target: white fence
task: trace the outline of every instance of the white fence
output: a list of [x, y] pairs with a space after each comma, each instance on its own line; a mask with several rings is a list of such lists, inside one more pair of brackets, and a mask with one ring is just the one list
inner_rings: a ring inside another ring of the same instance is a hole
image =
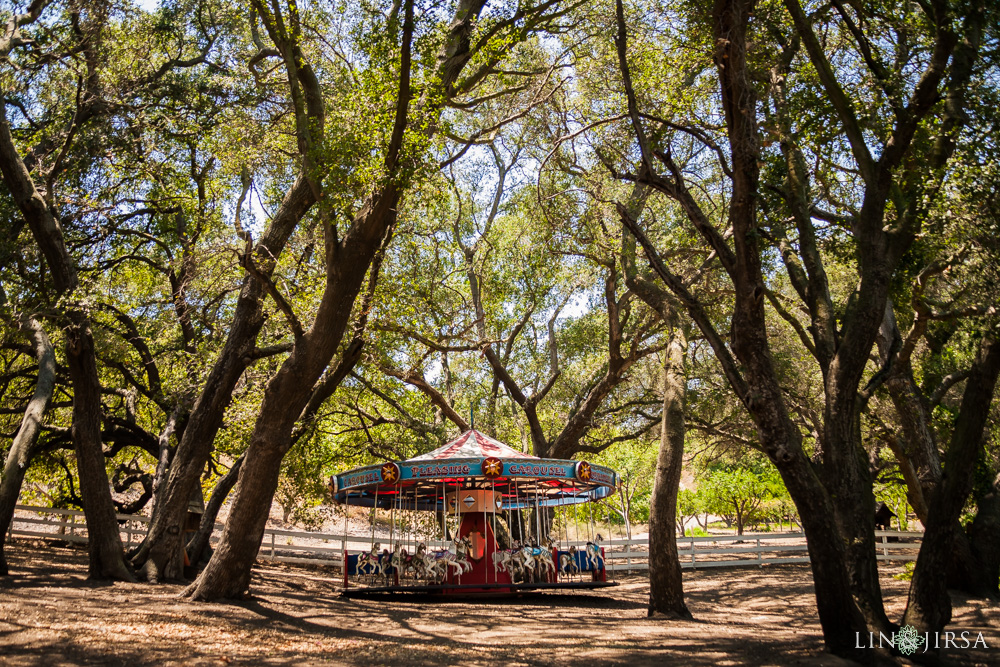
[[[740, 567], [809, 562], [804, 533], [766, 533], [736, 536], [678, 537], [679, 556], [683, 568]], [[344, 548], [354, 553], [371, 549], [372, 536], [333, 534], [267, 528], [259, 554], [260, 559], [289, 563], [341, 566]], [[67, 542], [86, 543], [87, 537], [82, 511], [18, 506], [7, 537], [61, 540]], [[603, 542], [608, 571], [648, 571], [648, 538], [636, 539], [611, 539]], [[907, 561], [916, 560], [922, 532], [875, 531], [878, 560]], [[133, 515], [118, 515], [122, 540], [127, 545], [138, 543], [146, 533], [149, 518]], [[445, 543], [438, 541], [427, 541], [428, 548], [444, 547]], [[570, 542], [559, 545], [564, 549], [573, 544], [582, 549], [584, 542]]]

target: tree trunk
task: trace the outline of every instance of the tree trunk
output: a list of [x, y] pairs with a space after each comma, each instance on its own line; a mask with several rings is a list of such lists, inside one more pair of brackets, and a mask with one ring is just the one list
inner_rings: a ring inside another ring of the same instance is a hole
[[341, 243], [328, 243], [326, 288], [310, 330], [298, 337], [289, 356], [268, 384], [246, 453], [228, 520], [219, 544], [208, 565], [185, 595], [200, 600], [241, 597], [248, 588], [251, 569], [258, 551], [278, 481], [282, 459], [292, 444], [292, 429], [309, 400], [315, 385], [341, 342], [366, 273], [395, 219], [400, 192], [390, 183], [367, 202]]
[[1000, 596], [1000, 536], [1000, 476], [997, 476], [987, 491], [977, 498], [977, 513], [969, 529], [969, 538], [973, 555], [981, 565], [981, 576], [982, 586], [987, 594], [995, 598]]
[[[902, 438], [890, 438], [889, 444], [898, 462], [906, 484], [908, 500], [918, 518], [925, 527], [929, 520], [929, 504], [937, 495], [942, 479], [942, 468], [935, 437], [931, 425], [930, 406], [924, 393], [916, 383], [911, 362], [909, 357], [894, 366], [885, 384], [901, 424]], [[956, 518], [956, 525], [952, 527], [952, 546], [948, 563], [947, 586], [978, 597], [990, 596], [992, 592], [985, 564], [978, 556]], [[887, 302], [881, 331], [877, 340], [881, 363], [885, 365], [891, 352], [891, 340], [900, 337], [891, 302]]]
[[[186, 504], [211, 453], [215, 437], [237, 381], [252, 359], [254, 343], [264, 321], [261, 303], [266, 290], [259, 280], [248, 277], [244, 284], [227, 341], [192, 412], [191, 418], [175, 456], [163, 497], [155, 507], [148, 538], [134, 561], [136, 565], [142, 564], [147, 577], [153, 582], [162, 576], [173, 578], [181, 574], [181, 532]], [[253, 254], [260, 274], [269, 276], [290, 234], [316, 200], [322, 186], [314, 180], [312, 148], [308, 137], [317, 132], [322, 134], [324, 114], [318, 80], [299, 50], [299, 44], [281, 44], [288, 52], [283, 54], [294, 89], [305, 90], [306, 108], [297, 108], [297, 132], [304, 169], [286, 196], [265, 236]], [[474, 22], [486, 0], [461, 0], [439, 60], [439, 72], [445, 97], [454, 94], [453, 86], [469, 57], [469, 41]], [[398, 123], [393, 130], [391, 171], [395, 170], [405, 126]], [[369, 260], [355, 267], [363, 275]], [[432, 124], [425, 130], [432, 134], [435, 129]]]
[[213, 532], [218, 513], [237, 481], [245, 456], [240, 456], [233, 464], [229, 471], [218, 481], [211, 495], [201, 519], [198, 531], [192, 537], [187, 545], [186, 550], [190, 564], [196, 566], [207, 561], [210, 554], [210, 539]]
[[[148, 536], [132, 562], [153, 583], [165, 579], [175, 580], [183, 577], [183, 529], [188, 503], [214, 447], [214, 442], [237, 382], [252, 361], [256, 340], [265, 320], [262, 304], [266, 289], [256, 277], [247, 276], [240, 294], [226, 341], [193, 408], [182, 437], [174, 454], [162, 492], [156, 498]], [[289, 191], [254, 253], [258, 258], [258, 271], [269, 276], [274, 267], [274, 259], [279, 256], [298, 222], [315, 201], [306, 178], [300, 175]]]
[[958, 519], [972, 486], [972, 473], [982, 446], [984, 429], [1000, 369], [1000, 344], [988, 333], [982, 340], [964, 391], [961, 405], [947, 453], [941, 484], [930, 504], [928, 520], [911, 583], [907, 609], [903, 620], [921, 632], [938, 632], [951, 620], [951, 605], [946, 586], [946, 578], [941, 574], [947, 570], [952, 551], [951, 547]]
[[648, 616], [691, 619], [692, 615], [684, 603], [682, 574], [674, 528], [677, 518], [677, 494], [679, 489], [684, 450], [685, 430], [684, 416], [687, 378], [685, 367], [687, 341], [682, 327], [677, 325], [675, 316], [663, 371], [663, 401], [660, 445], [650, 506], [649, 545], [649, 569], [650, 587]]
[[[324, 220], [326, 283], [312, 326], [304, 333], [298, 325], [292, 351], [267, 386], [242, 467], [230, 514], [218, 547], [209, 564], [184, 595], [196, 599], [213, 599], [240, 596], [245, 592], [277, 484], [281, 461], [291, 445], [294, 424], [309, 400], [316, 383], [341, 343], [365, 274], [391, 233], [402, 189], [408, 178], [411, 156], [404, 154], [404, 139], [408, 127], [411, 94], [411, 55], [414, 2], [406, 1], [401, 34], [400, 73], [393, 126], [385, 154], [383, 179], [355, 216], [342, 239], [337, 239], [337, 227]], [[422, 114], [441, 109], [441, 102], [456, 94], [455, 84], [471, 56], [471, 35], [486, 0], [462, 0], [457, 6], [439, 55], [437, 84], [424, 90]], [[297, 43], [284, 42], [278, 24], [264, 22], [292, 76], [299, 72], [299, 82], [312, 91], [308, 104], [320, 104], [318, 80], [306, 64]], [[308, 168], [319, 152], [303, 146], [320, 127], [313, 123], [298, 127], [299, 147], [309, 174], [315, 173]], [[426, 120], [421, 130], [427, 137], [437, 131], [436, 120]], [[310, 185], [319, 197], [323, 184], [313, 181]], [[293, 98], [299, 88], [293, 80]], [[279, 15], [268, 11], [259, 14]]]
[[512, 541], [517, 542], [522, 546], [527, 543], [531, 533], [526, 528], [527, 523], [521, 510], [509, 510], [507, 514], [508, 520], [508, 524]]
[[850, 390], [832, 379], [827, 382], [827, 397], [824, 419], [824, 483], [830, 494], [838, 500], [833, 507], [839, 534], [844, 541], [848, 553], [845, 565], [856, 604], [863, 616], [869, 631], [890, 633], [894, 629], [885, 612], [878, 572], [878, 565], [874, 534], [875, 501], [869, 460], [862, 446], [857, 407], [857, 383]]
[[38, 365], [37, 380], [34, 393], [27, 406], [21, 425], [14, 438], [6, 460], [0, 485], [0, 576], [9, 575], [4, 553], [4, 537], [9, 530], [27, 467], [37, 450], [37, 442], [43, 418], [54, 391], [56, 376], [56, 364], [54, 350], [46, 333], [38, 320], [28, 316], [22, 324], [22, 330], [32, 342]]
[[[238, 486], [220, 542], [208, 565], [184, 595], [198, 600], [235, 599], [242, 597], [248, 589], [251, 572], [262, 538], [279, 478], [282, 459], [291, 445], [292, 428], [312, 393], [312, 388], [333, 355], [349, 320], [352, 305], [364, 275], [359, 262], [335, 261], [336, 266], [351, 271], [349, 275], [331, 276], [314, 325], [296, 344], [288, 358], [268, 384], [239, 476]], [[356, 223], [355, 230], [364, 225]]]
[[92, 578], [105, 578], [132, 581], [133, 577], [126, 566], [115, 509], [111, 496], [101, 438], [101, 392], [92, 333], [87, 319], [75, 313], [74, 322], [66, 332], [67, 342], [67, 358], [73, 389], [73, 421], [72, 432], [77, 464], [78, 477], [88, 533], [89, 573]]
[[512, 548], [513, 539], [509, 530], [502, 519], [496, 514], [490, 514], [490, 524], [494, 531], [495, 538], [499, 549], [504, 550]]
[[125, 564], [114, 505], [111, 497], [101, 439], [101, 391], [92, 334], [88, 316], [74, 301], [79, 284], [76, 268], [67, 250], [60, 222], [35, 185], [13, 142], [6, 116], [5, 101], [0, 96], [0, 171], [10, 193], [28, 225], [49, 269], [56, 291], [66, 303], [65, 313], [68, 323], [65, 329], [67, 361], [73, 389], [73, 420], [72, 433], [84, 511], [89, 535], [90, 576], [128, 580], [134, 579]]

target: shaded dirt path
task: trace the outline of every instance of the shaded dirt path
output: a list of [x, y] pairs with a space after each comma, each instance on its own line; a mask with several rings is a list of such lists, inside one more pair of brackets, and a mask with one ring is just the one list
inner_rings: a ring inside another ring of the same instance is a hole
[[[300, 665], [307, 664], [510, 665], [623, 664], [634, 665], [840, 665], [844, 662], [823, 652], [808, 567], [801, 566], [685, 571], [685, 587], [695, 623], [646, 619], [647, 580], [638, 576], [624, 578], [619, 587], [593, 592], [535, 594], [502, 602], [425, 603], [341, 598], [337, 577], [332, 570], [263, 564], [256, 567], [251, 600], [230, 604], [191, 603], [177, 599], [181, 586], [87, 582], [85, 553], [79, 550], [19, 543], [9, 549], [12, 576], [0, 581], [0, 665]], [[983, 633], [990, 650], [950, 650], [946, 657], [960, 665], [1000, 664], [1000, 608], [995, 604], [955, 598], [954, 629]], [[885, 568], [883, 579], [891, 618], [901, 615], [907, 583], [891, 578], [898, 568]]]

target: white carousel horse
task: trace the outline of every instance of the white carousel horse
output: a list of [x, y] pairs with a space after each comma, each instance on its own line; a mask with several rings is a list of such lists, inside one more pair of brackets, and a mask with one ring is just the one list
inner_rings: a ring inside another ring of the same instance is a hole
[[524, 545], [515, 556], [522, 570], [525, 580], [530, 580], [534, 577], [536, 564], [533, 548], [529, 545]]
[[421, 554], [423, 575], [428, 581], [436, 581], [444, 576], [447, 570], [447, 566], [443, 565], [443, 561], [439, 561], [436, 552], [424, 552]]
[[507, 550], [498, 550], [493, 552], [492, 556], [493, 566], [495, 570], [507, 573], [511, 563], [511, 553]]
[[401, 547], [400, 543], [396, 543], [391, 559], [391, 565], [400, 576], [405, 576], [405, 572], [407, 567], [407, 561], [412, 558], [407, 553], [406, 549]]
[[359, 575], [364, 573], [362, 569], [368, 570], [367, 574], [382, 574], [383, 570], [380, 560], [380, 556], [379, 551], [381, 544], [377, 542], [374, 543], [370, 552], [363, 552], [359, 555], [356, 570]]
[[454, 541], [456, 551], [455, 560], [462, 568], [462, 573], [470, 572], [473, 568], [473, 564], [469, 556], [471, 549], [471, 541], [466, 537]]
[[604, 568], [604, 557], [601, 555], [600, 544], [604, 539], [602, 535], [598, 534], [595, 537], [593, 542], [588, 541], [586, 547], [586, 557], [588, 560], [592, 570], [600, 570]]
[[[453, 568], [455, 574], [460, 575], [465, 572], [465, 564], [461, 562], [457, 559], [457, 555], [449, 550], [444, 550], [431, 552], [430, 556], [434, 559], [435, 565], [435, 569], [439, 578], [446, 576], [448, 572], [448, 568]], [[454, 543], [456, 544], [456, 550], [460, 540], [456, 539]], [[472, 563], [468, 563], [470, 567]]]
[[568, 553], [560, 553], [559, 558], [559, 571], [564, 576], [568, 576], [579, 573], [580, 568], [579, 567], [576, 560], [576, 555], [578, 551], [576, 545], [571, 545]]
[[495, 551], [492, 556], [494, 566], [497, 570], [513, 574], [513, 570], [520, 565], [514, 560], [514, 556], [521, 550], [518, 541], [513, 541], [512, 548]]
[[548, 580], [548, 573], [556, 573], [556, 567], [552, 557], [551, 546], [551, 540], [549, 548], [545, 548], [534, 546], [530, 549], [535, 568], [537, 568], [539, 578]]
[[520, 544], [516, 539], [509, 549], [495, 551], [492, 556], [495, 568], [500, 571], [508, 573], [515, 579], [523, 573], [523, 563], [520, 557], [521, 551]]

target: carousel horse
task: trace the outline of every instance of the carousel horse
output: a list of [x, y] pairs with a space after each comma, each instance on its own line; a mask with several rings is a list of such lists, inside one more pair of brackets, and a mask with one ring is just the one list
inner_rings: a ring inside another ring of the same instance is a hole
[[[374, 543], [370, 552], [362, 552], [359, 556], [356, 570], [359, 575], [364, 573], [371, 574], [382, 574], [383, 570], [380, 561], [380, 556], [379, 551], [381, 544], [377, 542]], [[369, 570], [366, 572], [362, 572], [362, 568]]]
[[388, 585], [389, 580], [393, 554], [386, 548], [384, 548], [378, 558], [378, 573], [385, 577], [386, 582]]
[[422, 563], [421, 567], [424, 577], [429, 581], [436, 581], [443, 577], [442, 566], [446, 573], [447, 568], [439, 561], [435, 552], [423, 552], [421, 555]]
[[532, 546], [531, 551], [532, 558], [537, 569], [539, 578], [544, 580], [548, 580], [548, 573], [556, 573], [556, 567], [552, 557], [551, 547], [552, 543], [550, 537], [549, 544], [549, 548], [542, 548], [536, 545]]
[[417, 579], [429, 578], [428, 563], [426, 549], [426, 545], [421, 541], [417, 546], [414, 554], [412, 558], [414, 575]]
[[507, 573], [511, 575], [512, 579], [516, 579], [523, 574], [523, 564], [519, 556], [521, 553], [521, 549], [519, 541], [515, 540], [509, 549], [500, 550], [493, 553], [493, 559], [496, 569]]
[[569, 576], [573, 574], [578, 574], [580, 570], [576, 560], [576, 555], [578, 551], [576, 545], [571, 545], [568, 553], [560, 553], [559, 558], [559, 571], [564, 576]]
[[589, 562], [591, 569], [597, 571], [604, 568], [604, 557], [601, 555], [600, 544], [603, 540], [603, 536], [598, 533], [595, 537], [593, 542], [588, 541], [586, 545], [586, 557]]
[[474, 567], [468, 554], [471, 552], [471, 541], [466, 537], [454, 541], [456, 551], [455, 560], [462, 568], [462, 573], [470, 572]]
[[511, 563], [510, 558], [510, 554], [508, 550], [498, 550], [493, 552], [492, 557], [494, 569], [501, 572], [508, 572], [508, 568]]
[[512, 544], [512, 548], [494, 551], [492, 557], [494, 566], [497, 570], [513, 574], [512, 570], [516, 566], [513, 561], [513, 557], [520, 549], [519, 542], [515, 540]]
[[407, 561], [413, 559], [408, 554], [405, 548], [402, 548], [400, 544], [396, 543], [391, 559], [391, 565], [400, 576], [404, 575], [406, 569]]
[[529, 581], [533, 579], [535, 574], [535, 568], [536, 562], [534, 556], [533, 547], [529, 545], [524, 545], [515, 556], [518, 560], [520, 566], [525, 580]]
[[[457, 555], [448, 549], [439, 551], [435, 551], [430, 554], [435, 563], [435, 568], [438, 577], [443, 579], [448, 574], [448, 568], [453, 568], [455, 574], [460, 575], [465, 572], [465, 566], [457, 560]], [[460, 542], [456, 538], [455, 542], [456, 546]]]

